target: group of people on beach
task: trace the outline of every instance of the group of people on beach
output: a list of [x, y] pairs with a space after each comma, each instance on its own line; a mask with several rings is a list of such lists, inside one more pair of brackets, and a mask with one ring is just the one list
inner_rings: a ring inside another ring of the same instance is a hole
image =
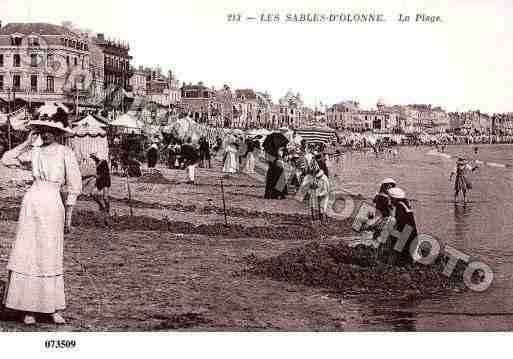
[[[382, 260], [390, 264], [404, 266], [412, 263], [412, 258], [409, 251], [411, 243], [417, 235], [417, 228], [414, 213], [404, 190], [398, 187], [396, 181], [392, 178], [386, 178], [381, 182], [379, 190], [373, 200], [377, 213], [369, 215], [368, 221], [365, 221], [361, 229], [373, 232], [373, 239], [379, 243], [379, 254]], [[392, 234], [395, 233], [406, 233], [408, 239], [397, 248], [399, 237]]]
[[[65, 133], [71, 133], [66, 114], [58, 110], [56, 115], [35, 117], [29, 123], [30, 133], [26, 141], [3, 154], [2, 163], [7, 166], [27, 167], [31, 169], [34, 180], [22, 201], [17, 230], [7, 266], [8, 278], [1, 303], [6, 307], [23, 313], [23, 322], [29, 325], [36, 322], [39, 314], [48, 314], [56, 325], [67, 322], [60, 312], [65, 309], [63, 270], [64, 234], [70, 231], [72, 214], [78, 195], [84, 192], [91, 194], [108, 224], [110, 213], [109, 191], [111, 184], [109, 162], [94, 153], [90, 156], [96, 165], [96, 173], [83, 179], [74, 151], [62, 144]], [[311, 210], [317, 209], [320, 217], [326, 214], [331, 185], [330, 180], [329, 155], [325, 144], [313, 144], [302, 141], [298, 147], [292, 149], [286, 146], [281, 146], [266, 154], [268, 165], [264, 194], [264, 199], [284, 199], [293, 191], [297, 200], [309, 202]], [[160, 149], [158, 143], [152, 143], [147, 153], [148, 168], [155, 168], [162, 150], [166, 154], [168, 167], [186, 169], [186, 183], [195, 184], [195, 166], [211, 168], [213, 155], [222, 155], [222, 172], [229, 175], [239, 173], [253, 174], [256, 163], [261, 157], [259, 140], [252, 138], [223, 140], [218, 137], [214, 146], [203, 137], [196, 143], [190, 137], [181, 142], [170, 142]], [[412, 260], [408, 252], [409, 245], [417, 233], [414, 214], [404, 190], [398, 187], [394, 178], [384, 179], [374, 200], [377, 215], [365, 224], [365, 228], [373, 231], [375, 239], [383, 239], [384, 248], [394, 248], [398, 242], [390, 234], [395, 230], [401, 233], [406, 228], [411, 228], [403, 252], [391, 261], [404, 266]], [[477, 169], [461, 157], [450, 179], [455, 175], [455, 200], [461, 191], [466, 201], [466, 191], [472, 188], [465, 173]], [[129, 153], [121, 160], [127, 163], [133, 156]], [[335, 154], [337, 162], [344, 155], [338, 150]]]

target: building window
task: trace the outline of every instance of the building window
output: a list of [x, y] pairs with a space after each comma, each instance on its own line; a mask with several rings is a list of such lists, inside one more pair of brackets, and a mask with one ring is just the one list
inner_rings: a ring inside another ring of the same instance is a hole
[[0, 67], [3, 67], [4, 63], [4, 55], [2, 54], [0, 54]]
[[20, 37], [13, 37], [12, 40], [12, 45], [17, 46], [21, 46], [22, 40], [22, 38]]
[[31, 67], [37, 67], [37, 56], [36, 54], [32, 54], [30, 55], [31, 61]]
[[70, 60], [69, 56], [66, 56], [66, 63], [68, 67], [70, 64]]
[[21, 88], [21, 82], [20, 75], [13, 75], [13, 89], [19, 91]]
[[74, 65], [77, 66], [78, 62], [76, 56], [74, 59]]
[[21, 63], [20, 56], [19, 54], [14, 54], [13, 59], [13, 66], [16, 67], [20, 67], [20, 61]]
[[46, 89], [47, 92], [54, 92], [54, 77], [52, 76], [47, 76], [47, 80]]
[[4, 84], [4, 79], [3, 75], [0, 75], [0, 91], [3, 90]]
[[52, 66], [53, 64], [53, 56], [52, 54], [48, 54], [47, 57], [47, 66]]
[[31, 86], [30, 88], [32, 92], [37, 92], [37, 75], [31, 75], [30, 80]]

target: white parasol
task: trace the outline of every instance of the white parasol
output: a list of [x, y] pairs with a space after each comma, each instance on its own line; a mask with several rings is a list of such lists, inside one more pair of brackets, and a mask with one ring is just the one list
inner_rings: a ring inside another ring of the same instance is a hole
[[70, 111], [68, 107], [61, 103], [57, 102], [53, 102], [51, 103], [47, 103], [39, 108], [35, 111], [41, 116], [46, 115], [50, 117], [56, 114], [59, 107], [60, 108], [65, 111], [63, 112], [69, 113]]

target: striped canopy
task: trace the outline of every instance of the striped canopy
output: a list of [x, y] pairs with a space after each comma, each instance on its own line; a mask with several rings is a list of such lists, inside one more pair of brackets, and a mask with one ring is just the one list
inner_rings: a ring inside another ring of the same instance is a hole
[[337, 140], [337, 138], [334, 130], [327, 128], [306, 128], [302, 129], [298, 129], [295, 131], [295, 135], [299, 135], [305, 142], [310, 143], [321, 143], [328, 144], [332, 142]]

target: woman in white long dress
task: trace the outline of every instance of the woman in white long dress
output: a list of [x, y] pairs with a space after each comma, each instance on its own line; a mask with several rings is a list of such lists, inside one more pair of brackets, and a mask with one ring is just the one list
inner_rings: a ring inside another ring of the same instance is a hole
[[[69, 130], [66, 121], [59, 122], [48, 119], [30, 121], [32, 132], [24, 143], [5, 153], [2, 158], [3, 164], [9, 166], [31, 165], [34, 182], [23, 198], [19, 216], [16, 235], [7, 266], [9, 272], [7, 288], [4, 294], [3, 303], [8, 308], [25, 312], [24, 323], [33, 325], [36, 321], [34, 313], [49, 313], [56, 324], [64, 324], [65, 320], [59, 312], [65, 308], [63, 269], [63, 248], [64, 230], [70, 231], [72, 209], [81, 190], [81, 176], [76, 157], [71, 149], [58, 143], [57, 139]], [[66, 185], [68, 194], [63, 207], [60, 190], [62, 185]]]
[[225, 154], [223, 170], [224, 173], [236, 173], [238, 170], [238, 161], [236, 155], [238, 151], [238, 150], [235, 143], [232, 143], [227, 146], [225, 150]]
[[245, 156], [246, 158], [244, 164], [244, 166], [242, 172], [248, 174], [254, 174], [255, 172], [254, 167], [255, 169], [255, 153], [254, 155], [255, 147], [253, 141], [248, 141], [247, 146], [247, 151]]

